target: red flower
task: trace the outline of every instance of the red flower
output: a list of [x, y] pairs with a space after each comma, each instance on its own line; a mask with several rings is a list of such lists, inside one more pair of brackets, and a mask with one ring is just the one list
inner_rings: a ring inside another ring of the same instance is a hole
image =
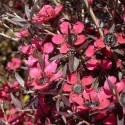
[[13, 58], [10, 60], [12, 61], [7, 63], [7, 67], [8, 67], [12, 70], [14, 70], [20, 67], [22, 62], [20, 58]]
[[69, 50], [71, 46], [70, 45], [68, 42], [68, 27], [70, 30], [71, 39], [74, 45], [78, 45], [82, 44], [85, 40], [85, 35], [80, 35], [80, 34], [82, 31], [84, 27], [84, 25], [80, 22], [76, 22], [78, 23], [74, 24], [73, 28], [71, 28], [71, 24], [68, 22], [64, 22], [60, 25], [60, 29], [63, 34], [57, 34], [53, 36], [52, 41], [54, 43], [58, 45], [61, 44], [60, 53], [67, 53]]
[[36, 22], [42, 23], [47, 21], [51, 19], [56, 17], [62, 9], [63, 7], [61, 4], [59, 5], [54, 9], [53, 10], [52, 6], [48, 5], [44, 5], [42, 9], [39, 11], [37, 15], [33, 17], [33, 21]]

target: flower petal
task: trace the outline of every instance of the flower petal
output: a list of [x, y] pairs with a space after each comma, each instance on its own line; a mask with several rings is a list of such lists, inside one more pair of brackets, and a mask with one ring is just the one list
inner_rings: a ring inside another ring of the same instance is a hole
[[77, 35], [77, 39], [75, 43], [73, 44], [78, 45], [84, 42], [86, 38], [84, 35]]
[[76, 34], [81, 33], [84, 28], [84, 24], [81, 22], [77, 22], [73, 27], [73, 29], [75, 33]]
[[91, 76], [84, 76], [81, 81], [83, 85], [86, 85], [84, 86], [89, 85], [92, 83], [93, 79], [94, 78], [90, 75]]
[[85, 50], [85, 54], [88, 58], [89, 57], [93, 56], [94, 52], [94, 46], [93, 45], [89, 45], [86, 51]]
[[60, 49], [60, 53], [67, 53], [69, 49], [67, 45], [65, 44], [63, 44]]
[[52, 42], [56, 44], [60, 44], [64, 42], [65, 41], [63, 35], [59, 34], [55, 34], [52, 39]]
[[72, 91], [71, 86], [72, 85], [65, 84], [63, 88], [63, 91], [66, 92], [71, 92]]
[[71, 84], [73, 84], [77, 83], [78, 79], [76, 74], [70, 74], [72, 75], [68, 75], [67, 78], [67, 82]]
[[102, 38], [100, 38], [95, 41], [97, 46], [100, 48], [104, 48], [105, 46], [105, 45]]
[[68, 34], [68, 26], [70, 30], [71, 28], [71, 24], [68, 22], [64, 22], [60, 25], [60, 29], [63, 34]]
[[54, 9], [55, 11], [56, 16], [62, 9], [63, 7], [63, 5], [59, 4], [61, 5], [59, 5]]
[[120, 92], [124, 89], [125, 85], [123, 81], [121, 80], [120, 82], [116, 83], [116, 87], [118, 92]]
[[98, 64], [97, 60], [93, 59], [92, 59], [88, 61], [86, 65], [88, 70], [92, 70], [97, 69], [95, 68], [99, 65]]
[[43, 52], [46, 53], [51, 53], [53, 51], [54, 47], [52, 43], [48, 42], [44, 44], [43, 47]]

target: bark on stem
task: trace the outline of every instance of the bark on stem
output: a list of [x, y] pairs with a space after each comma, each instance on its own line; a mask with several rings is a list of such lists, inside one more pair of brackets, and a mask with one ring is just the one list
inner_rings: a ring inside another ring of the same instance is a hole
[[92, 18], [95, 24], [100, 35], [101, 36], [103, 37], [103, 32], [99, 25], [97, 20], [90, 5], [89, 6], [88, 0], [83, 0]]

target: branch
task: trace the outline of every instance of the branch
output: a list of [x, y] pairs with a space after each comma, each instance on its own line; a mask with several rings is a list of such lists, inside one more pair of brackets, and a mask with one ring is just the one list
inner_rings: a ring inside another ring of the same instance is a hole
[[2, 32], [1, 34], [0, 32], [0, 35], [7, 38], [17, 42], [19, 39], [17, 38], [13, 38], [7, 35]]
[[101, 36], [103, 37], [103, 32], [99, 25], [97, 20], [90, 5], [89, 6], [88, 0], [84, 0], [84, 2], [93, 20], [95, 24], [100, 35]]

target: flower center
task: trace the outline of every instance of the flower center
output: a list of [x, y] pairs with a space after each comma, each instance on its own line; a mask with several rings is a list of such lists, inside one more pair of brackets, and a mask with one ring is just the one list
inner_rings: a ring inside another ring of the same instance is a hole
[[80, 84], [78, 83], [73, 86], [73, 90], [76, 94], [80, 94], [83, 90], [83, 86]]
[[49, 77], [45, 76], [45, 77], [39, 79], [39, 82], [42, 84], [47, 84], [45, 83], [49, 82]]
[[94, 108], [98, 106], [100, 104], [98, 100], [90, 100], [92, 101], [86, 100], [84, 103], [84, 107], [89, 107]]
[[109, 33], [105, 35], [104, 38], [104, 43], [108, 46], [109, 46], [113, 47], [115, 44], [117, 40], [115, 35], [111, 33]]
[[[77, 38], [74, 34], [70, 34], [71, 39], [73, 43], [76, 42]], [[66, 35], [65, 40], [68, 44], [69, 40], [68, 35], [67, 37]]]
[[99, 59], [103, 59], [104, 57], [104, 52], [101, 50], [100, 50], [96, 52], [96, 58]]
[[123, 107], [125, 107], [125, 93], [122, 93], [120, 97], [120, 101]]

